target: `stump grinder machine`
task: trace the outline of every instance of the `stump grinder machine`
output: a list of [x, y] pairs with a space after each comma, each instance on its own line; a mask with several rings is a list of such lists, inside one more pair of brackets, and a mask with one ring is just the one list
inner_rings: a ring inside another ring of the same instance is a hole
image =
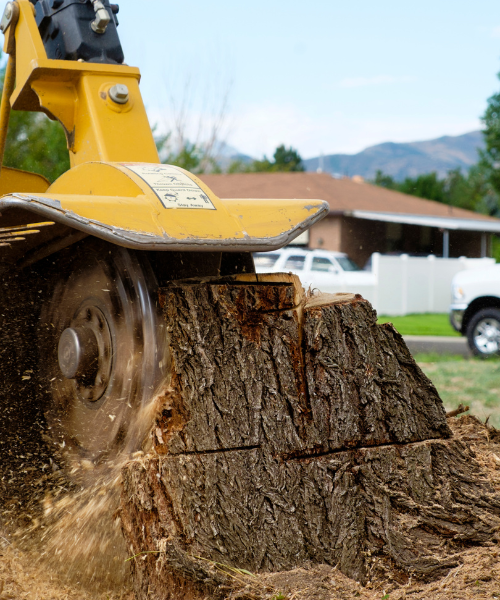
[[9, 55], [0, 110], [0, 165], [3, 161], [10, 110], [40, 112], [63, 125], [72, 167], [52, 184], [40, 175], [2, 167], [0, 181], [0, 269], [4, 282], [13, 272], [29, 286], [24, 274], [34, 267], [42, 270], [50, 283], [40, 299], [36, 322], [39, 349], [38, 370], [45, 383], [48, 397], [44, 410], [53, 438], [87, 460], [99, 462], [124, 445], [139, 408], [149, 401], [169, 373], [166, 333], [158, 307], [157, 288], [169, 281], [189, 278], [220, 277], [254, 272], [252, 252], [279, 249], [327, 214], [327, 204], [321, 201], [301, 200], [219, 199], [195, 174], [161, 162], [139, 89], [140, 70], [126, 65], [117, 30], [118, 6], [103, 0], [18, 0], [7, 3], [0, 27], [5, 36], [4, 51]]

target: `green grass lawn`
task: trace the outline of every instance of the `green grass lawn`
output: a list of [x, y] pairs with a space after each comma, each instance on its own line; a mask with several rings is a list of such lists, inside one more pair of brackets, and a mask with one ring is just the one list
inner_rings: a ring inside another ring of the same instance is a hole
[[[462, 356], [456, 355], [444, 355], [435, 353], [415, 354], [415, 360], [426, 374], [434, 383], [444, 403], [447, 410], [452, 410], [463, 404], [470, 406], [470, 413], [484, 421], [489, 417], [489, 423], [500, 430], [500, 357], [493, 357], [487, 360], [476, 358], [466, 359]], [[404, 335], [458, 336], [449, 323], [448, 314], [414, 314], [401, 317], [379, 316], [378, 323], [392, 322], [398, 331]]]
[[484, 421], [489, 417], [489, 423], [500, 429], [500, 358], [493, 358], [488, 360], [474, 359], [465, 359], [459, 356], [441, 356], [430, 354], [416, 354], [414, 358], [422, 369], [435, 385], [448, 411], [457, 408], [460, 403], [470, 406], [470, 413]]
[[421, 335], [444, 336], [459, 336], [460, 334], [455, 331], [450, 324], [448, 314], [424, 313], [426, 314], [413, 314], [405, 316], [396, 316], [392, 317], [383, 315], [378, 318], [379, 323], [391, 322], [402, 335]]

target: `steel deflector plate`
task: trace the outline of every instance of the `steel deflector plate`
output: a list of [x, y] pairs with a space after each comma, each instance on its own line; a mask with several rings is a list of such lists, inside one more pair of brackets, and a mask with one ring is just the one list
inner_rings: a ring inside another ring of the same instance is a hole
[[[189, 222], [194, 211], [187, 211], [185, 227], [186, 233], [181, 237], [169, 235], [168, 225], [159, 227], [156, 233], [132, 228], [135, 221], [132, 218], [131, 228], [121, 227], [83, 216], [70, 208], [72, 202], [85, 206], [91, 213], [93, 207], [105, 202], [109, 206], [116, 205], [116, 210], [123, 212], [128, 208], [141, 211], [142, 199], [110, 196], [92, 196], [57, 194], [10, 194], [0, 199], [0, 212], [13, 208], [21, 208], [97, 237], [127, 248], [145, 250], [202, 251], [267, 251], [280, 248], [290, 242], [328, 214], [328, 203], [316, 200], [220, 200], [225, 209], [226, 215], [232, 218], [235, 226], [230, 235], [216, 234], [212, 236], [189, 235]], [[150, 220], [156, 215], [150, 215], [151, 209], [146, 202], [143, 209], [144, 216]], [[202, 211], [215, 216], [220, 211]], [[239, 230], [235, 227], [239, 224]]]

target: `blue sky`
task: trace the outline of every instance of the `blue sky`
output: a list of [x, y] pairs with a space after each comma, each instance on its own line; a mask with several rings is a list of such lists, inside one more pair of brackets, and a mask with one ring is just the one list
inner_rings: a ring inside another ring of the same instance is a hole
[[259, 157], [283, 143], [296, 147], [304, 158], [324, 153], [356, 152], [372, 144], [388, 141], [410, 141], [464, 133], [478, 128], [489, 96], [500, 89], [496, 74], [500, 69], [500, 6], [497, 0], [420, 0], [414, 3], [390, 0], [346, 2], [311, 0], [307, 3], [292, 0], [216, 1], [120, 0], [120, 31], [127, 63], [139, 66], [143, 74], [142, 90], [150, 118], [161, 129], [173, 129], [175, 118], [182, 120], [191, 139], [207, 136], [226, 98], [227, 105], [220, 136], [241, 151]]

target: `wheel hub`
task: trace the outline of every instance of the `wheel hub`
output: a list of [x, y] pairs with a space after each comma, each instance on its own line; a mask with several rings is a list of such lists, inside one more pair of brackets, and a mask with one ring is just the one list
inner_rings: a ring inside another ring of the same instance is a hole
[[112, 365], [112, 342], [109, 327], [104, 313], [88, 299], [77, 312], [71, 323], [71, 326], [63, 331], [60, 338], [58, 348], [58, 360], [61, 371], [66, 379], [74, 380], [78, 395], [84, 401], [95, 403], [103, 396], [109, 384]]
[[85, 327], [71, 328], [71, 327], [64, 330], [61, 336], [58, 347], [58, 357], [59, 365], [64, 376], [68, 379], [91, 377], [97, 368], [99, 356], [99, 350], [96, 337], [91, 329]]
[[480, 322], [476, 328], [475, 334], [476, 344], [478, 348], [482, 349], [483, 353], [488, 354], [495, 354], [500, 348], [500, 323], [494, 319], [486, 319]]
[[43, 305], [39, 326], [40, 364], [49, 384], [45, 414], [53, 439], [59, 443], [68, 457], [104, 462], [121, 450], [134, 451], [144, 440], [146, 421], [135, 419], [137, 411], [151, 400], [169, 368], [164, 324], [155, 301], [157, 286], [156, 279], [145, 256], [93, 239], [84, 241], [69, 254], [61, 254], [52, 268], [53, 294]]

